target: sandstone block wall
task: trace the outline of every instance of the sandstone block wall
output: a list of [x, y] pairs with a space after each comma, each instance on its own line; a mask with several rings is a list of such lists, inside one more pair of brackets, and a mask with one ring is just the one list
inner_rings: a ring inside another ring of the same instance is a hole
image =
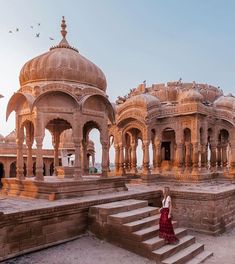
[[223, 232], [232, 227], [235, 226], [235, 190], [231, 190], [233, 191], [229, 191], [213, 194], [214, 193], [178, 192], [174, 191], [172, 194], [173, 198], [173, 219], [178, 221], [179, 225], [185, 227], [204, 233], [212, 235], [216, 235]]

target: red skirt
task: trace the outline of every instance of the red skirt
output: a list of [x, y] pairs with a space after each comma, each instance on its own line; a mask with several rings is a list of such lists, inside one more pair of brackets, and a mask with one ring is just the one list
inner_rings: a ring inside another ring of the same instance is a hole
[[171, 218], [168, 218], [169, 210], [169, 208], [162, 208], [160, 213], [161, 213], [160, 219], [159, 222], [159, 237], [164, 239], [166, 243], [168, 243], [173, 244], [178, 242], [179, 240], [175, 235], [172, 223]]

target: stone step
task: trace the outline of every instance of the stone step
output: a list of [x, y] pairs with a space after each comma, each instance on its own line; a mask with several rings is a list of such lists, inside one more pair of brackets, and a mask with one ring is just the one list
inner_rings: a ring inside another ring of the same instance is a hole
[[[151, 251], [155, 250], [165, 245], [165, 243], [164, 239], [160, 238], [158, 237], [160, 236], [156, 236], [154, 237], [149, 239], [142, 242], [144, 246], [145, 246]], [[174, 230], [177, 237], [180, 238], [187, 235], [187, 229], [181, 228], [175, 228]]]
[[96, 216], [107, 218], [107, 215], [110, 215], [128, 211], [133, 210], [140, 208], [142, 208], [148, 206], [148, 201], [130, 199], [128, 200], [126, 200], [108, 203], [94, 206], [90, 207], [89, 212], [89, 216], [93, 216], [98, 217]]
[[195, 237], [190, 235], [187, 235], [180, 239], [178, 244], [171, 244], [165, 245], [162, 247], [152, 252], [153, 256], [156, 260], [163, 260], [167, 258], [168, 258], [174, 254], [178, 253], [181, 250], [195, 243]]
[[[132, 238], [133, 236], [136, 241], [143, 241], [154, 237], [158, 235], [159, 231], [159, 224], [146, 228], [142, 229], [132, 233]], [[172, 221], [172, 224], [175, 228], [177, 224], [177, 222], [176, 221]]]
[[109, 215], [107, 218], [107, 223], [114, 224], [124, 224], [130, 222], [136, 221], [150, 216], [155, 215], [159, 213], [159, 208], [149, 206], [149, 207], [140, 208], [135, 210], [133, 210], [126, 212], [122, 212], [117, 214]]
[[202, 263], [207, 259], [212, 256], [213, 256], [213, 253], [209, 251], [203, 251], [197, 255], [191, 260], [186, 263], [189, 264], [198, 264]]
[[162, 261], [162, 264], [184, 264], [190, 260], [191, 260], [196, 256], [202, 252], [203, 252], [204, 248], [204, 246], [203, 244], [195, 243], [191, 245], [184, 249], [183, 249], [177, 253], [170, 257]]
[[149, 227], [153, 225], [157, 225], [159, 223], [160, 215], [161, 214], [159, 214], [144, 218], [140, 220], [135, 221], [124, 224], [123, 223], [123, 227], [125, 227], [127, 231], [134, 232], [139, 230], [143, 228]]

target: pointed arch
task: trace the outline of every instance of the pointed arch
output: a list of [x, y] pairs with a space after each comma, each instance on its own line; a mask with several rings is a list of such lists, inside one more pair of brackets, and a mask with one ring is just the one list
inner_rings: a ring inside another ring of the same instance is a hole
[[31, 113], [35, 99], [31, 94], [18, 92], [16, 93], [13, 94], [13, 95], [10, 99], [7, 106], [6, 117], [6, 121], [7, 121], [9, 117], [12, 112], [17, 110], [23, 103], [27, 102], [28, 106], [28, 107]]

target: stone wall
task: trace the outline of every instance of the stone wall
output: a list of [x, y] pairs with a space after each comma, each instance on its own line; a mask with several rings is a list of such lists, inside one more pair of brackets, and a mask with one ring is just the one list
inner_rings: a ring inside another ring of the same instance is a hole
[[179, 225], [185, 227], [204, 233], [212, 235], [216, 235], [223, 232], [232, 227], [235, 226], [235, 190], [234, 190], [217, 193], [208, 193], [192, 192], [172, 191], [173, 205], [173, 219], [178, 221]]
[[[87, 199], [83, 202], [81, 197], [77, 201], [73, 199], [65, 201], [64, 205], [53, 206], [53, 202], [45, 202], [47, 208], [35, 209], [24, 211], [14, 212], [16, 213], [0, 212], [0, 261], [26, 253], [34, 251], [71, 240], [77, 238], [88, 230], [88, 212], [90, 206], [120, 200], [131, 199], [148, 200], [153, 206], [159, 200], [160, 192], [156, 191], [147, 191], [149, 192], [135, 193], [135, 194], [127, 192], [123, 194], [110, 196], [105, 198], [100, 195], [100, 199], [95, 198]], [[32, 208], [38, 201], [32, 201]]]
[[1, 245], [0, 250], [0, 261], [7, 258], [43, 248], [75, 238], [86, 231], [87, 221], [87, 209], [75, 209], [59, 210], [55, 209], [41, 210], [24, 213], [19, 213], [7, 215], [1, 214], [0, 217], [0, 241]]

